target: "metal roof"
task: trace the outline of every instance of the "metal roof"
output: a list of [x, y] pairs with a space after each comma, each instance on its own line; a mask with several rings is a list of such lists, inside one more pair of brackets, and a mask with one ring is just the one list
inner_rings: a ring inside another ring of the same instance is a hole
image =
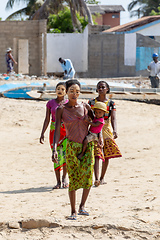
[[111, 12], [116, 12], [125, 11], [125, 9], [121, 6], [123, 5], [107, 5], [91, 4], [87, 4], [87, 5], [89, 8], [91, 12], [91, 14], [100, 13], [98, 14], [103, 14]]
[[112, 28], [108, 29], [102, 32], [123, 32], [130, 31], [134, 29], [145, 25], [158, 20], [160, 19], [160, 15], [155, 15], [157, 16], [149, 16], [143, 17], [138, 19], [125, 24], [116, 26]]

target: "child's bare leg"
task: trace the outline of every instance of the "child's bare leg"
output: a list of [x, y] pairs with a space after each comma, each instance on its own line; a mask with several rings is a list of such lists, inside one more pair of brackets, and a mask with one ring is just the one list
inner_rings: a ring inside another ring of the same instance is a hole
[[55, 171], [55, 172], [57, 183], [52, 189], [60, 189], [61, 187], [60, 173], [60, 169], [56, 170]]
[[94, 185], [97, 187], [100, 185], [99, 174], [99, 157], [95, 157], [94, 171], [95, 179]]
[[68, 188], [69, 184], [68, 185], [66, 177], [67, 173], [67, 169], [66, 164], [63, 166], [63, 170], [62, 183], [62, 187], [64, 188]]
[[105, 184], [104, 179], [105, 174], [107, 170], [109, 162], [109, 159], [105, 159], [105, 163], [104, 161], [102, 164], [101, 177], [100, 178], [101, 184]]
[[99, 180], [99, 157], [95, 157], [94, 171], [95, 179], [95, 180]]
[[83, 142], [83, 146], [81, 154], [80, 154], [76, 157], [81, 160], [81, 159], [83, 156], [86, 150], [88, 142], [89, 141], [85, 138]]

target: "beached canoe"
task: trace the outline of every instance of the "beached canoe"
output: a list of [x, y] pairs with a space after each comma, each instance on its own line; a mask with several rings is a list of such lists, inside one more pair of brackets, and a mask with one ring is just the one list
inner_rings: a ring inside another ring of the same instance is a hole
[[[36, 82], [32, 82], [28, 84], [29, 83], [22, 82], [24, 83], [11, 83], [5, 84], [0, 86], [0, 95], [4, 97], [10, 98], [21, 99], [33, 99], [26, 93], [36, 89], [37, 90], [43, 90], [44, 86], [44, 85], [43, 81], [42, 83]], [[50, 85], [47, 83], [45, 83], [45, 85]]]
[[[28, 94], [31, 98], [39, 100], [50, 100], [56, 97], [56, 92], [54, 91], [49, 91], [45, 90], [47, 91], [32, 90], [32, 91], [27, 92], [27, 96]], [[84, 99], [89, 99], [97, 96], [97, 92], [96, 94], [95, 90], [83, 89], [82, 88], [79, 98]]]

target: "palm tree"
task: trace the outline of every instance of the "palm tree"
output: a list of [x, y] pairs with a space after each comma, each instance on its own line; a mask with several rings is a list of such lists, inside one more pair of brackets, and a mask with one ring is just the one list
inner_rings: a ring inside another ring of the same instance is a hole
[[[76, 16], [76, 12], [79, 12], [81, 16], [88, 17], [88, 22], [93, 25], [93, 23], [92, 16], [88, 7], [86, 3], [88, 1], [80, 0], [23, 0], [27, 2], [28, 2], [27, 7], [20, 10], [14, 13], [7, 18], [10, 19], [19, 15], [23, 13], [27, 15], [29, 15], [29, 19], [35, 20], [44, 19], [48, 19], [49, 14], [53, 14], [58, 13], [58, 11], [63, 9], [66, 4], [68, 5], [70, 9], [73, 27], [74, 31], [79, 30], [77, 31], [81, 31], [81, 25]], [[8, 0], [6, 7], [7, 8], [12, 8], [15, 2], [18, 2], [22, 0]]]
[[[64, 5], [62, 4], [66, 3], [69, 5], [72, 19], [72, 21], [74, 29], [78, 29], [79, 31], [80, 25], [76, 16], [76, 11], [80, 12], [81, 15], [85, 17], [87, 16], [88, 18], [88, 22], [93, 25], [93, 23], [92, 16], [88, 7], [85, 1], [83, 0], [65, 0], [67, 1], [59, 0], [46, 0], [42, 6], [38, 9], [32, 17], [33, 20], [43, 19], [43, 18], [47, 19], [50, 13], [49, 9], [52, 9], [56, 10], [58, 13], [58, 9], [62, 9]], [[52, 5], [52, 8], [51, 7]]]
[[[7, 21], [8, 19], [10, 20], [14, 18], [22, 16], [23, 14], [29, 16], [29, 20], [33, 14], [43, 5], [44, 1], [45, 0], [26, 0], [26, 2], [28, 2], [26, 7], [19, 10], [15, 12], [7, 17]], [[6, 7], [6, 9], [12, 8], [15, 2], [20, 2], [20, 0], [8, 0]]]
[[[146, 16], [150, 15], [150, 14], [152, 10], [157, 11], [158, 11], [158, 8], [160, 4], [160, 0], [133, 0], [133, 1], [129, 3], [128, 8], [129, 13], [130, 11], [130, 15], [131, 17], [136, 16], [138, 16], [138, 18], [141, 16]], [[133, 10], [136, 6], [140, 6], [137, 9]]]

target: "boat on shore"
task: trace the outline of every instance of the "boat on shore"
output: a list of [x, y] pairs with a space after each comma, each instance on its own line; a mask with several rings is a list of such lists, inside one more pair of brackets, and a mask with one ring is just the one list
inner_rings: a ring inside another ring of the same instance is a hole
[[50, 87], [47, 85], [49, 85], [48, 83], [34, 82], [28, 83], [22, 82], [24, 83], [8, 83], [0, 86], [0, 96], [3, 97], [19, 99], [33, 99], [26, 93], [35, 90], [45, 90], [45, 88]]
[[[3, 97], [19, 99], [41, 100], [48, 100], [52, 99], [56, 97], [56, 91], [55, 93], [56, 84], [52, 85], [48, 82], [44, 81], [46, 82], [28, 82], [30, 83], [22, 82], [18, 83], [14, 82], [15, 83], [9, 83], [2, 85], [0, 85], [0, 96]], [[122, 84], [124, 83], [114, 85], [113, 82], [110, 88], [110, 93], [109, 98], [116, 99], [124, 100], [147, 101], [154, 101], [160, 102], [160, 89], [158, 88], [135, 88], [137, 87], [130, 85], [132, 84]], [[92, 82], [93, 83], [88, 84], [85, 82], [80, 82], [81, 84], [81, 88], [80, 99], [89, 99], [94, 98], [97, 96], [96, 89], [96, 83]]]

